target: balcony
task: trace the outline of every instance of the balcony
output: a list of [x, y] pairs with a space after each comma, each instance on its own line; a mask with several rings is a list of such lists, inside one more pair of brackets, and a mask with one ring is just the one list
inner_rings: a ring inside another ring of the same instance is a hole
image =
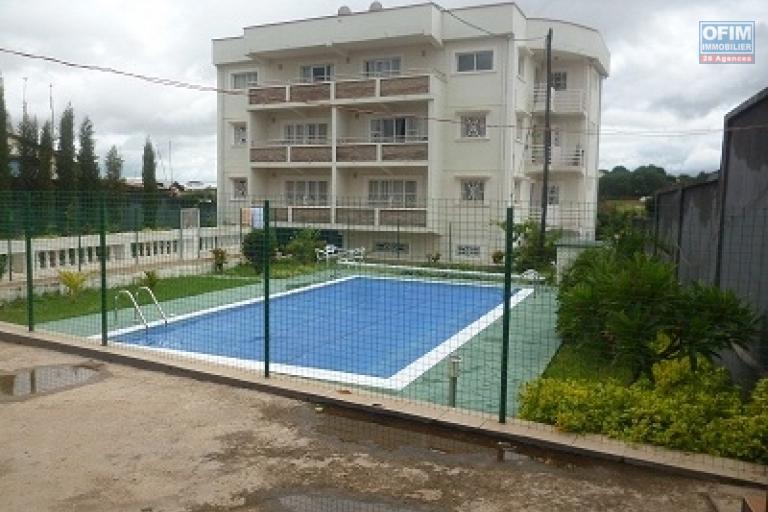
[[[554, 87], [551, 91], [551, 112], [555, 114], [584, 114], [586, 111], [586, 96], [584, 90], [574, 89], [555, 90]], [[546, 85], [538, 85], [534, 87], [533, 100], [533, 108], [535, 112], [544, 112], [546, 107]]]
[[427, 209], [425, 204], [421, 202], [405, 205], [389, 205], [373, 202], [355, 202], [339, 201], [335, 209], [325, 204], [316, 204], [298, 205], [272, 200], [271, 217], [278, 227], [295, 227], [310, 226], [328, 229], [363, 228], [374, 228], [378, 231], [413, 231], [422, 232], [426, 230], [427, 224]]
[[[584, 150], [578, 146], [573, 147], [552, 147], [549, 164], [552, 171], [572, 171], [583, 172], [585, 168]], [[543, 172], [544, 157], [545, 149], [543, 144], [533, 144], [526, 159], [526, 165], [528, 172]]]
[[248, 97], [250, 109], [265, 109], [285, 107], [294, 107], [298, 104], [352, 103], [371, 100], [390, 101], [401, 99], [412, 100], [419, 97], [427, 98], [434, 89], [433, 81], [441, 76], [439, 72], [431, 71], [412, 71], [401, 75], [376, 77], [345, 77], [337, 76], [334, 80], [315, 83], [303, 83], [299, 82], [286, 84], [257, 86], [249, 88]]
[[[428, 144], [425, 137], [415, 137], [396, 142], [372, 141], [368, 139], [341, 139], [336, 146], [336, 162], [341, 165], [352, 166], [369, 164], [404, 165], [412, 165], [414, 161], [425, 165], [428, 160]], [[333, 146], [326, 141], [306, 144], [295, 144], [282, 140], [260, 142], [250, 148], [250, 161], [254, 163], [278, 166], [289, 166], [289, 164], [315, 164], [328, 167], [333, 161]]]

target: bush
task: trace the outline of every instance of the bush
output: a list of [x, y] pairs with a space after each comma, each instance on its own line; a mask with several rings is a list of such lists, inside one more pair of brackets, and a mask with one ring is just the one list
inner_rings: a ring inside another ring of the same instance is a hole
[[627, 387], [615, 382], [592, 382], [581, 380], [538, 379], [525, 387], [521, 395], [520, 416], [525, 419], [554, 425], [568, 432], [604, 434], [624, 441], [648, 443], [673, 448], [764, 463], [768, 462], [768, 379], [763, 379], [756, 387], [748, 401], [744, 402], [739, 389], [730, 383], [727, 372], [721, 368], [717, 369], [702, 359], [698, 371], [693, 372], [688, 361], [667, 361], [654, 366], [655, 384], [645, 378]]
[[562, 234], [558, 231], [551, 231], [546, 233], [542, 251], [540, 244], [541, 235], [539, 224], [532, 221], [515, 225], [513, 233], [516, 248], [513, 253], [513, 264], [517, 272], [533, 269], [545, 274], [551, 274], [554, 269], [554, 262], [556, 258], [556, 243]]
[[274, 230], [270, 228], [268, 240], [265, 235], [265, 230], [261, 229], [257, 229], [252, 231], [245, 236], [242, 243], [242, 254], [251, 265], [257, 269], [263, 266], [265, 254], [266, 241], [269, 240], [270, 256], [270, 260], [274, 259], [275, 253], [277, 249], [277, 238]]
[[500, 265], [504, 263], [505, 256], [505, 252], [500, 250], [497, 250], [493, 252], [491, 257], [492, 259], [493, 264], [498, 265]]
[[315, 250], [323, 247], [324, 243], [320, 239], [320, 235], [319, 231], [312, 229], [303, 229], [297, 233], [295, 237], [287, 244], [286, 251], [293, 256], [294, 260], [302, 264], [310, 264], [315, 262], [317, 258]]
[[66, 293], [70, 298], [74, 299], [84, 290], [87, 279], [85, 274], [75, 271], [58, 271], [58, 277], [60, 282], [66, 289]]
[[158, 272], [149, 270], [151, 271], [145, 271], [143, 276], [138, 280], [137, 284], [141, 287], [146, 287], [155, 292], [160, 280]]
[[220, 273], [224, 271], [224, 267], [227, 261], [227, 253], [225, 249], [220, 248], [216, 248], [211, 251], [213, 256], [214, 264], [214, 271]]
[[8, 260], [8, 256], [6, 255], [0, 255], [0, 278], [2, 278], [5, 274], [6, 269]]

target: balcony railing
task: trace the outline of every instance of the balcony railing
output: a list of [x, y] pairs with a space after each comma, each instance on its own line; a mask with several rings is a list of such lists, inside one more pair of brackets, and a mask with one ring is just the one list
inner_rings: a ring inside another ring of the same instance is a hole
[[[558, 90], [551, 88], [551, 111], [554, 113], [583, 113], [585, 110], [585, 94], [583, 90], [575, 89], [570, 89]], [[544, 111], [546, 107], [546, 85], [538, 85], [534, 87], [533, 104], [535, 111]]]
[[[366, 139], [340, 139], [336, 146], [336, 162], [341, 163], [349, 163], [426, 162], [428, 158], [428, 144], [425, 137], [414, 137], [389, 142], [379, 141], [370, 141]], [[303, 144], [296, 144], [283, 140], [277, 140], [257, 143], [250, 149], [250, 161], [256, 163], [306, 163], [317, 162], [330, 164], [333, 160], [333, 146], [327, 141], [320, 141]]]
[[339, 100], [374, 99], [389, 99], [401, 96], [429, 95], [433, 89], [432, 80], [442, 75], [434, 70], [412, 70], [401, 74], [389, 76], [335, 76], [332, 80], [310, 83], [299, 81], [276, 84], [263, 84], [250, 87], [248, 95], [249, 106], [275, 106], [284, 104], [329, 102]]
[[[578, 147], [552, 147], [551, 150], [549, 163], [553, 170], [564, 169], [577, 169], [581, 170], [584, 166], [584, 150]], [[526, 162], [531, 166], [538, 166], [543, 165], [544, 161], [545, 149], [543, 144], [531, 145], [529, 156]]]
[[339, 201], [338, 206], [334, 207], [327, 205], [299, 205], [292, 202], [278, 201], [272, 200], [271, 205], [272, 219], [278, 223], [282, 223], [288, 226], [317, 225], [326, 225], [330, 227], [341, 228], [346, 226], [367, 227], [365, 226], [389, 228], [393, 230], [413, 228], [427, 228], [427, 209], [424, 201], [419, 201], [406, 205], [386, 205], [375, 202], [356, 202]]

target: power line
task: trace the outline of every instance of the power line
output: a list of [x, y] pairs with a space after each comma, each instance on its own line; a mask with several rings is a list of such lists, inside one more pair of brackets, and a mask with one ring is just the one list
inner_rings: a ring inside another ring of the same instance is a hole
[[[465, 19], [459, 16], [451, 9], [444, 8], [442, 12], [445, 12], [458, 21], [463, 24], [474, 29], [484, 33], [492, 37], [506, 37], [506, 34], [495, 33], [487, 29]], [[544, 40], [547, 36], [537, 36], [539, 37], [525, 38], [508, 38], [512, 41], [519, 42], [540, 40]]]

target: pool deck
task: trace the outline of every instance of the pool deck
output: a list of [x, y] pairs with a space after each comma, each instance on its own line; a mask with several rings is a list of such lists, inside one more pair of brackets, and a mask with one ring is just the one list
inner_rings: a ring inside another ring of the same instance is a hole
[[596, 435], [576, 435], [561, 432], [550, 426], [518, 420], [501, 423], [491, 416], [420, 402], [358, 390], [342, 389], [319, 385], [313, 381], [276, 375], [267, 379], [257, 373], [207, 364], [195, 360], [170, 359], [166, 356], [132, 350], [128, 347], [115, 345], [103, 347], [83, 339], [59, 334], [31, 333], [23, 327], [0, 322], [0, 335], [4, 341], [29, 346], [38, 347], [110, 362], [248, 389], [252, 389], [317, 403], [326, 403], [362, 411], [377, 417], [394, 417], [409, 421], [437, 425], [494, 437], [501, 441], [532, 445], [555, 450], [622, 462], [669, 472], [730, 482], [757, 485], [768, 485], [768, 467], [761, 465], [706, 455], [694, 454], [645, 445], [633, 445]]

